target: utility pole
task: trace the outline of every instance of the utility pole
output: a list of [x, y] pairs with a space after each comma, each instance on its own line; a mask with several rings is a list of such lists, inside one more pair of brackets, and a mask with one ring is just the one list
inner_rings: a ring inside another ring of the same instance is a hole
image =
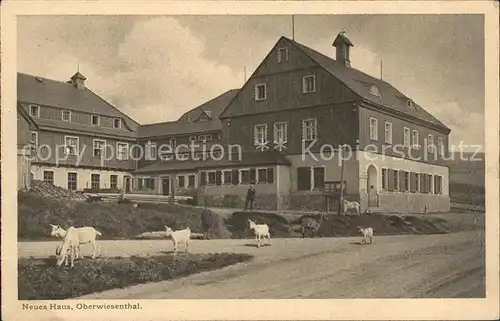
[[246, 83], [247, 79], [246, 70], [246, 66], [244, 66], [244, 83]]
[[343, 156], [343, 152], [344, 146], [341, 146], [339, 152], [339, 156], [341, 159], [341, 180], [340, 185], [341, 183], [340, 190], [340, 198], [339, 211], [339, 215], [343, 214], [344, 210], [343, 208], [344, 192], [344, 168], [345, 164]]
[[292, 15], [292, 40], [295, 40], [295, 35], [294, 20], [294, 15]]
[[382, 81], [383, 77], [383, 63], [381, 59], [380, 64], [380, 78]]
[[176, 184], [177, 178], [176, 180], [176, 175], [174, 172], [171, 176], [171, 204], [174, 204], [175, 202], [175, 192]]

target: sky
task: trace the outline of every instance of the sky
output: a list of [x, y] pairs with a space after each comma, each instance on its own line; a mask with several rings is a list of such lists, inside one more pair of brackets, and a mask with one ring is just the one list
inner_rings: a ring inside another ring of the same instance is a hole
[[[142, 124], [175, 120], [183, 113], [233, 88], [241, 88], [246, 75], [250, 76], [281, 36], [292, 37], [292, 16], [86, 16], [27, 16], [18, 18], [18, 71], [65, 82], [78, 70], [87, 77], [86, 85], [93, 91]], [[334, 58], [336, 54], [332, 43], [338, 32], [343, 30], [354, 45], [351, 49], [351, 66], [375, 77], [380, 77], [380, 62], [383, 61], [383, 78], [451, 128], [450, 144], [484, 145], [484, 17], [477, 15], [295, 15], [295, 40]]]

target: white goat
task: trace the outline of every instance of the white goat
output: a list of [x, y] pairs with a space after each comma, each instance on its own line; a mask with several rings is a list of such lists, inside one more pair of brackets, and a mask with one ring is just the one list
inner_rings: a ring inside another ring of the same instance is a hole
[[[76, 229], [79, 241], [80, 244], [84, 244], [91, 243], [93, 247], [93, 253], [92, 258], [96, 258], [98, 247], [96, 241], [96, 235], [102, 236], [102, 234], [93, 227], [81, 227]], [[54, 225], [50, 224], [52, 228], [51, 235], [58, 238], [62, 238], [66, 235], [66, 231], [62, 227], [58, 225]], [[78, 248], [77, 258], [79, 255], [83, 260], [83, 255], [79, 247]]]
[[267, 224], [257, 224], [249, 219], [248, 220], [251, 231], [253, 228], [255, 236], [256, 237], [257, 245], [260, 249], [261, 245], [261, 238], [263, 237], [267, 237], [269, 242], [269, 246], [271, 244], [271, 240], [270, 236], [269, 227]]
[[185, 228], [187, 229], [173, 231], [170, 227], [166, 226], [165, 226], [167, 234], [167, 236], [170, 236], [172, 240], [174, 248], [174, 255], [178, 254], [177, 253], [178, 245], [180, 244], [184, 244], [185, 246], [185, 252], [188, 252], [188, 248], [190, 240], [191, 234], [189, 227]]
[[372, 227], [364, 228], [359, 227], [361, 226], [357, 226], [358, 231], [361, 232], [362, 236], [362, 240], [361, 243], [364, 244], [368, 244], [367, 240], [368, 241], [369, 239], [369, 244], [372, 244], [373, 234], [374, 232]]
[[359, 202], [355, 201], [352, 201], [352, 202], [345, 199], [343, 201], [343, 215], [346, 215], [347, 212], [352, 209], [356, 209], [355, 210], [358, 215], [360, 215], [360, 206]]
[[57, 248], [56, 252], [57, 266], [63, 265], [61, 264], [65, 262], [68, 267], [68, 251], [70, 255], [69, 259], [71, 260], [71, 267], [74, 267], [74, 260], [77, 255], [79, 247], [79, 242], [78, 231], [73, 227], [69, 227], [64, 236], [62, 244]]

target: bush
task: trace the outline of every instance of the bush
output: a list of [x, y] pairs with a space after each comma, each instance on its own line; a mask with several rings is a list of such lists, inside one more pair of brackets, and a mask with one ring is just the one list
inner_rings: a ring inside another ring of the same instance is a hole
[[196, 255], [189, 253], [183, 253], [178, 255], [175, 261], [172, 255], [145, 257], [113, 258], [89, 260], [76, 260], [74, 268], [62, 266], [56, 267], [54, 257], [45, 259], [19, 259], [18, 264], [18, 300], [35, 300], [64, 299], [73, 298], [87, 294], [144, 283], [155, 282], [177, 278], [192, 274], [216, 269], [250, 260], [252, 256], [245, 254], [234, 254], [224, 253]]
[[229, 219], [225, 220], [230, 232], [232, 233], [234, 238], [246, 238], [254, 234], [252, 233], [249, 228], [248, 218], [258, 224], [265, 224], [269, 225], [271, 237], [285, 237], [290, 236], [293, 231], [288, 220], [279, 214], [262, 212], [234, 212]]

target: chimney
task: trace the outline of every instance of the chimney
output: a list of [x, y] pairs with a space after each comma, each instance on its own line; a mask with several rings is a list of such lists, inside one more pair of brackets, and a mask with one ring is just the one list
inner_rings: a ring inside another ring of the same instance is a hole
[[347, 67], [351, 67], [349, 55], [349, 51], [351, 46], [353, 46], [353, 45], [349, 39], [345, 36], [345, 31], [341, 31], [337, 36], [333, 42], [333, 46], [336, 47], [336, 61], [340, 62], [342, 64]]
[[76, 74], [71, 77], [71, 84], [76, 88], [80, 90], [86, 89], [84, 83], [86, 79], [85, 75], [84, 77], [80, 72], [77, 72]]

